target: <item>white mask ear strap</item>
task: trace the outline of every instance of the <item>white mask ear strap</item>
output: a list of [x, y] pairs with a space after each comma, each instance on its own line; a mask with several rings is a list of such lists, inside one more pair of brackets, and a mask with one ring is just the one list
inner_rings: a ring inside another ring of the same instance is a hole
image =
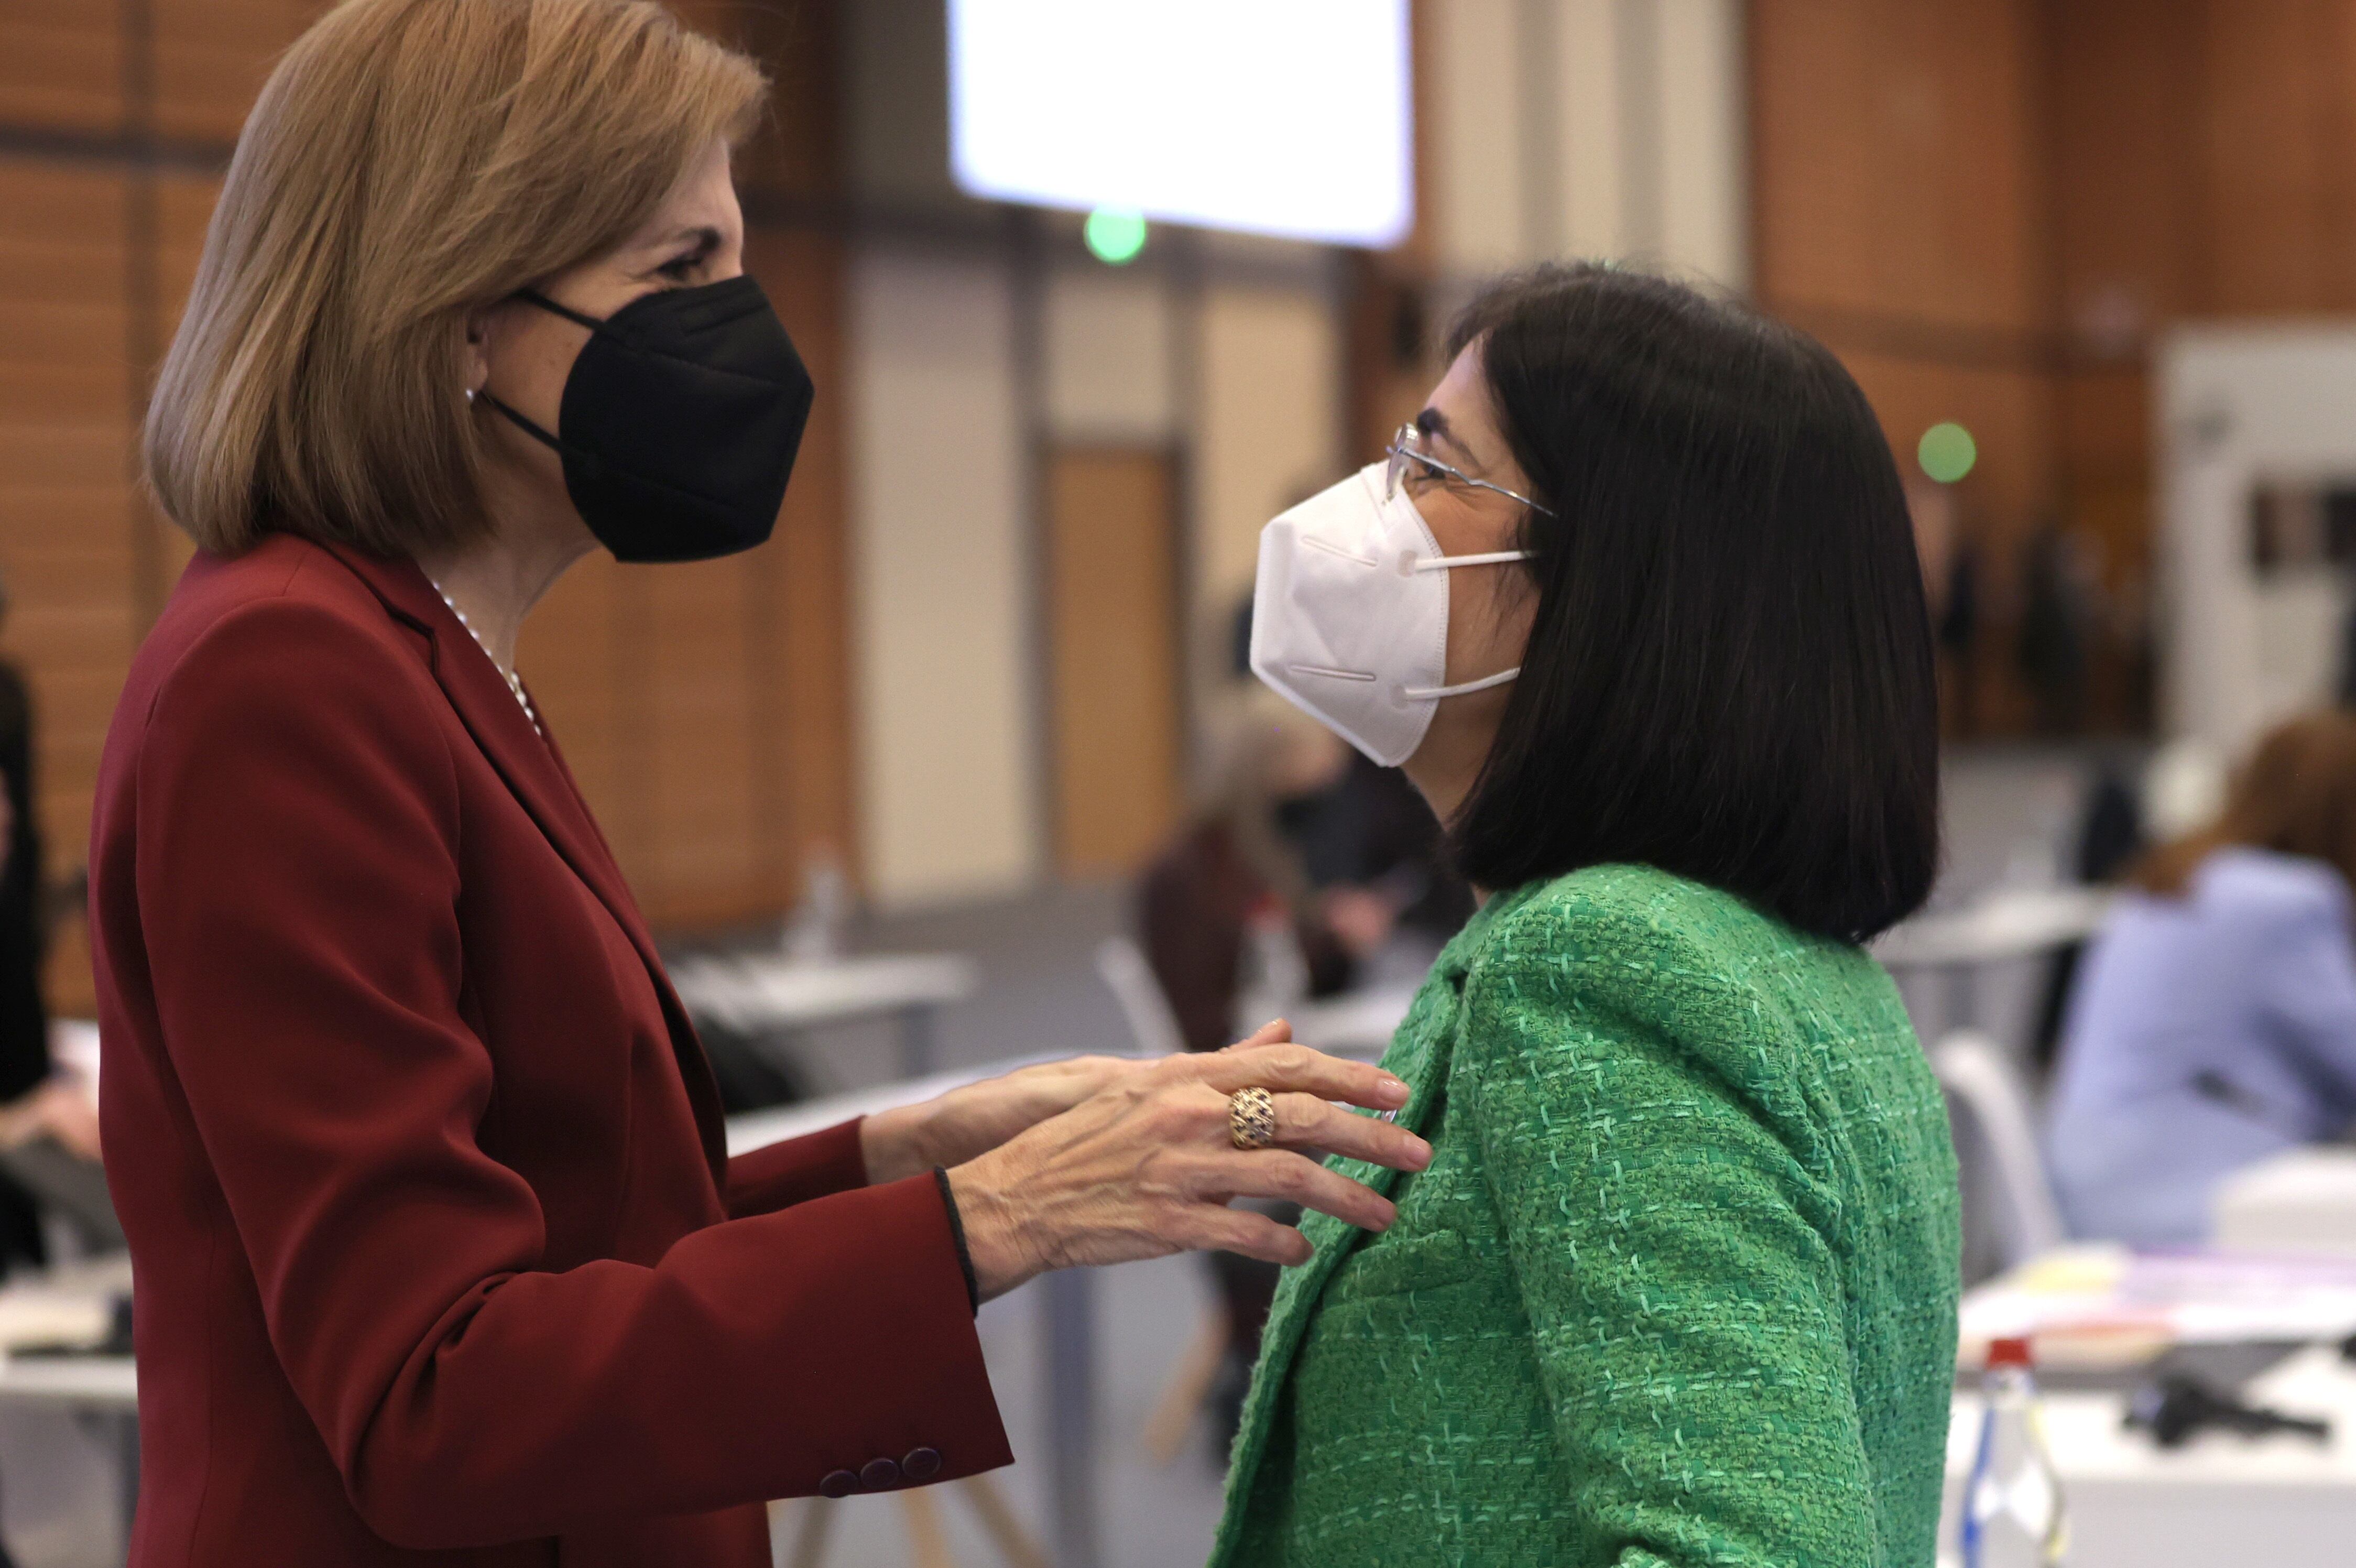
[[1417, 701], [1439, 699], [1474, 693], [1505, 684], [1516, 679], [1519, 673], [1519, 666], [1481, 679], [1454, 685], [1433, 688], [1403, 688], [1403, 696]]
[[1531, 553], [1524, 551], [1505, 551], [1451, 557], [1419, 558], [1414, 562], [1413, 569], [1418, 572], [1444, 570], [1455, 567], [1504, 564], [1529, 559]]

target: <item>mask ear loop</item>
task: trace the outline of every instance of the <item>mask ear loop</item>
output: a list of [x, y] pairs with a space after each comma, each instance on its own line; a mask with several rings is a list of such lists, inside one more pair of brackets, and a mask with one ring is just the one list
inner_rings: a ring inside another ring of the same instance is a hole
[[[486, 387], [479, 392], [480, 398], [528, 435], [562, 455], [565, 449], [558, 437], [493, 394]], [[603, 330], [606, 323], [564, 306], [531, 288], [515, 290], [514, 297], [582, 326], [594, 334]], [[470, 390], [466, 394], [470, 404], [479, 394]]]
[[[1408, 700], [1419, 701], [1442, 699], [1488, 690], [1516, 680], [1521, 669], [1516, 666], [1485, 678], [1452, 685], [1430, 688], [1401, 688], [1401, 694]], [[1505, 551], [1451, 557], [1424, 558], [1412, 562], [1413, 572], [1445, 570], [1453, 567], [1508, 564], [1532, 558], [1531, 551]]]
[[583, 314], [561, 304], [533, 289], [518, 289], [513, 296], [580, 325], [594, 333], [605, 328], [606, 324], [604, 320]]
[[1402, 688], [1402, 694], [1409, 700], [1435, 700], [1470, 693], [1494, 688], [1515, 681], [1520, 673], [1520, 667], [1516, 666], [1487, 677], [1453, 685], [1432, 688]]
[[1505, 564], [1531, 559], [1533, 553], [1526, 551], [1505, 551], [1452, 557], [1426, 557], [1414, 559], [1411, 569], [1418, 573], [1450, 569], [1455, 567]]
[[[479, 394], [480, 399], [531, 436], [561, 455], [564, 449], [558, 438], [490, 392], [486, 387]], [[470, 401], [477, 394], [469, 393]]]

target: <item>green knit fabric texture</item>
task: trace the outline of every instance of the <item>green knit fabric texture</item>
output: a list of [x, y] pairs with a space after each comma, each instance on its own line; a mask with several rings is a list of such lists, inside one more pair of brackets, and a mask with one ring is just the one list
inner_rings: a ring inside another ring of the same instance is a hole
[[1342, 1165], [1394, 1196], [1399, 1219], [1377, 1238], [1313, 1214], [1304, 1225], [1318, 1251], [1280, 1287], [1235, 1454], [1214, 1568], [1720, 1564], [1910, 1568], [1933, 1562], [1954, 1360], [1960, 1251], [1956, 1173], [1943, 1101], [1889, 976], [1858, 948], [1801, 934], [1721, 892], [1643, 866], [1598, 866], [1494, 898], [1440, 958], [1385, 1061], [1413, 1090], [1402, 1120], [1434, 1142], [1434, 1165], [1411, 1178]]

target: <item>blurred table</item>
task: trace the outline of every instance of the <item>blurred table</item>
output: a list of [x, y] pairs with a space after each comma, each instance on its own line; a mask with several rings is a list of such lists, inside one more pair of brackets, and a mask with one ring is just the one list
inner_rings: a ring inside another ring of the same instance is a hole
[[1375, 1061], [1384, 1054], [1408, 1012], [1419, 987], [1412, 984], [1347, 992], [1322, 1000], [1302, 1002], [1285, 1011], [1294, 1040], [1332, 1055]]
[[[2172, 1450], [2160, 1450], [2144, 1433], [2125, 1427], [2126, 1394], [2047, 1392], [2042, 1397], [2044, 1434], [2060, 1477], [2070, 1526], [2069, 1568], [2213, 1568], [2228, 1563], [2265, 1563], [2271, 1568], [2335, 1568], [2351, 1561], [2356, 1540], [2356, 1374], [2329, 1346], [2298, 1352], [2243, 1387], [2245, 1400], [2296, 1414], [2327, 1416], [2333, 1423], [2328, 1443], [2280, 1433], [2253, 1439], [2210, 1431]], [[1951, 1418], [1939, 1553], [1942, 1567], [1960, 1562], [1957, 1540], [1960, 1499], [1974, 1457], [1983, 1408], [1976, 1395], [1958, 1392]]]
[[1059, 1052], [1009, 1058], [977, 1067], [941, 1071], [727, 1118], [728, 1154], [734, 1156], [785, 1140], [824, 1130], [849, 1120], [925, 1101], [966, 1085], [1038, 1063], [1062, 1059], [1072, 1053]]
[[136, 1417], [137, 1392], [135, 1366], [132, 1357], [120, 1355], [41, 1354], [0, 1357], [0, 1401]]
[[[2356, 1533], [2356, 1371], [2340, 1359], [2336, 1343], [2356, 1327], [2356, 1259], [2198, 1248], [2134, 1251], [2110, 1244], [2077, 1244], [2055, 1250], [1964, 1294], [1959, 1363], [1976, 1369], [1993, 1336], [2031, 1334], [2043, 1392], [2044, 1429], [2071, 1513], [2071, 1568], [2157, 1568], [2247, 1561], [2285, 1566], [2347, 1563]], [[2130, 1391], [2147, 1380], [2162, 1359], [2250, 1402], [2333, 1422], [2329, 1444], [2281, 1434], [2253, 1439], [2211, 1432], [2173, 1451], [2123, 1425]], [[1982, 1409], [1976, 1395], [1958, 1393], [1951, 1423], [1941, 1560], [1954, 1560], [1957, 1502], [1971, 1463]]]
[[[1039, 1303], [1043, 1375], [1041, 1395], [1048, 1438], [1047, 1477], [1052, 1551], [1056, 1568], [1098, 1568], [1101, 1562], [1097, 1482], [1095, 1328], [1096, 1303], [1094, 1270], [1071, 1269], [1043, 1275], [1034, 1287]], [[926, 1100], [964, 1085], [1065, 1053], [1001, 1061], [969, 1069], [948, 1071], [729, 1119], [728, 1147], [731, 1156], [835, 1125], [843, 1121]]]
[[969, 998], [978, 986], [978, 969], [970, 959], [956, 954], [874, 955], [815, 961], [761, 954], [708, 956], [686, 960], [669, 969], [670, 981], [689, 1013], [752, 1036], [871, 1018], [894, 1018], [899, 1026], [902, 1077], [917, 1078], [934, 1070], [939, 1009]]
[[2316, 1254], [2244, 1252], [2214, 1248], [2169, 1248], [2138, 1251], [2108, 1243], [2073, 1243], [2050, 1251], [1965, 1293], [1960, 1312], [1960, 1361], [1976, 1368], [1992, 1337], [2012, 1335], [2034, 1336], [2040, 1369], [2073, 1374], [2129, 1372], [2173, 1348], [2335, 1341], [2356, 1331], [2356, 1260]]
[[[75, 1350], [71, 1347], [102, 1345], [113, 1325], [115, 1301], [130, 1290], [128, 1255], [118, 1254], [17, 1278], [0, 1289], [0, 1402], [63, 1411], [103, 1431], [116, 1455], [120, 1515], [126, 1542], [138, 1496], [139, 1454], [136, 1372], [131, 1356]], [[27, 1346], [60, 1347], [58, 1352], [27, 1353]]]
[[2259, 1251], [2294, 1251], [2356, 1259], [2356, 1149], [2340, 1144], [2290, 1149], [2234, 1172], [2219, 1184], [2211, 1202], [2212, 1234], [2219, 1246]]
[[2113, 896], [2107, 888], [2078, 886], [1998, 889], [1964, 908], [1918, 915], [1891, 929], [1870, 945], [1872, 955], [1901, 980], [1910, 973], [1929, 972], [1946, 978], [1947, 1027], [1976, 1027], [1978, 971], [1994, 963], [2032, 957], [2085, 940], [2098, 929]]

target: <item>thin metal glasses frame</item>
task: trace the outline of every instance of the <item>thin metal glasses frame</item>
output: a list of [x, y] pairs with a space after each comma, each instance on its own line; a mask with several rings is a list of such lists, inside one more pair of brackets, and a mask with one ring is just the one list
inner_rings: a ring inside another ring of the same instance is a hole
[[1416, 444], [1421, 434], [1414, 424], [1403, 424], [1395, 434], [1392, 444], [1386, 448], [1387, 459], [1385, 497], [1387, 500], [1396, 496], [1410, 464], [1465, 486], [1494, 491], [1550, 518], [1557, 515], [1552, 509], [1505, 487], [1472, 477], [1419, 449]]

